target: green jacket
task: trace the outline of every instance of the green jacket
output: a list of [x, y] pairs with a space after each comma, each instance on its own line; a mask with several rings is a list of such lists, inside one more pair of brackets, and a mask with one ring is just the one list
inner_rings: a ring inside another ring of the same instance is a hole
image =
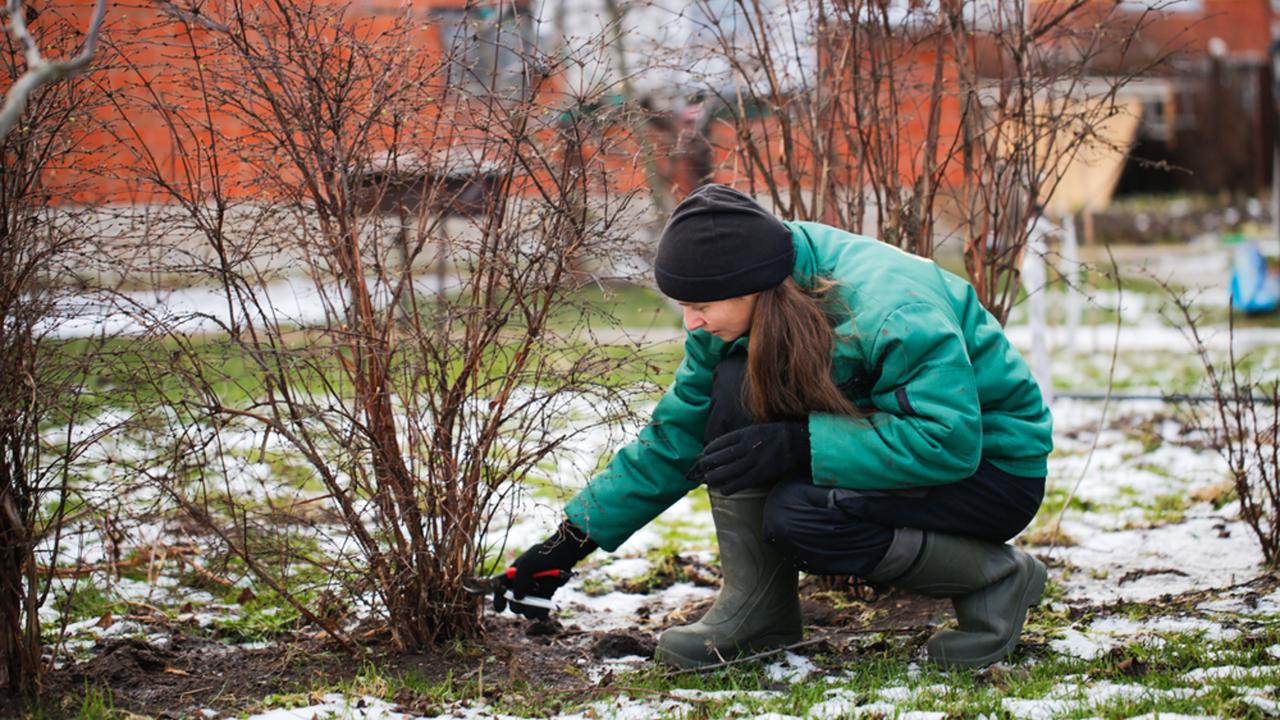
[[[1052, 418], [1026, 363], [966, 281], [925, 260], [878, 241], [817, 223], [788, 222], [797, 249], [793, 278], [804, 287], [820, 276], [839, 282], [838, 299], [850, 311], [837, 316], [832, 376], [856, 404], [874, 412], [867, 419], [812, 412], [808, 422], [812, 451], [811, 472], [815, 485], [859, 489], [890, 489], [946, 484], [972, 476], [983, 457], [1008, 474], [1039, 479], [1047, 474], [1046, 459], [1052, 448]], [[683, 476], [702, 449], [714, 368], [733, 348], [746, 345], [746, 336], [729, 343], [701, 330], [686, 334], [685, 355], [673, 383], [654, 409], [652, 420], [635, 441], [618, 451], [604, 470], [569, 502], [565, 513], [605, 550], [611, 551], [695, 486]]]

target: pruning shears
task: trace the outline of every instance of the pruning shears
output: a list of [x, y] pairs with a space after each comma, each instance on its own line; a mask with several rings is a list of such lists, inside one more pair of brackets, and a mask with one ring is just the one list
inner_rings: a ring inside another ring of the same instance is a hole
[[[529, 595], [519, 599], [515, 598], [510, 586], [516, 574], [516, 567], [510, 567], [503, 573], [489, 577], [468, 577], [463, 579], [462, 584], [463, 590], [471, 594], [486, 595], [506, 589], [503, 595], [508, 601], [549, 610], [555, 610], [555, 605], [550, 599]], [[574, 573], [558, 569], [551, 569], [534, 573], [532, 577], [536, 579], [551, 579], [566, 580]]]

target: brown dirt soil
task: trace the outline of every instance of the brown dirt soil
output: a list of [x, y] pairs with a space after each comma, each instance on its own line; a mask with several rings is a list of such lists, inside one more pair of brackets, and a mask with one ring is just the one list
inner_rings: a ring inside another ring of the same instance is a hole
[[[316, 692], [353, 678], [366, 663], [376, 665], [382, 675], [417, 675], [430, 684], [452, 677], [457, 689], [483, 678], [479, 691], [491, 698], [504, 692], [554, 692], [581, 687], [585, 680], [581, 668], [603, 659], [633, 655], [652, 657], [657, 634], [637, 631], [587, 631], [557, 622], [528, 623], [511, 615], [487, 617], [485, 639], [414, 653], [395, 653], [386, 645], [384, 633], [369, 633], [368, 658], [355, 659], [338, 647], [313, 639], [300, 638], [253, 650], [231, 647], [210, 639], [175, 634], [167, 644], [155, 645], [136, 639], [115, 639], [99, 644], [92, 659], [51, 672], [39, 707], [44, 718], [73, 717], [79, 711], [86, 686], [110, 688], [115, 709], [157, 718], [195, 717], [201, 708], [214, 707], [225, 717], [256, 709], [268, 695]], [[880, 631], [915, 635], [949, 616], [949, 603], [897, 592], [860, 600], [807, 579], [801, 586], [802, 607], [808, 627], [834, 633]], [[711, 601], [700, 601], [667, 614], [654, 625], [663, 628], [692, 621], [705, 612]], [[395, 699], [406, 710], [425, 713], [433, 709], [429, 700], [406, 694]], [[21, 709], [0, 700], [0, 718], [22, 717]], [[833, 646], [824, 644], [800, 651], [830, 652]]]

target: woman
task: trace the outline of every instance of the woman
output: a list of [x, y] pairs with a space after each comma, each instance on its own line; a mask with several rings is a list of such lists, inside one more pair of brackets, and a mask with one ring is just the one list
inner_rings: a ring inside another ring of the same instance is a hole
[[[979, 666], [1004, 659], [1017, 643], [1028, 607], [1039, 601], [1047, 575], [1041, 562], [1005, 543], [1030, 523], [1042, 501], [1052, 419], [1025, 362], [965, 281], [924, 260], [872, 239], [814, 223], [780, 221], [743, 194], [722, 185], [697, 189], [677, 206], [659, 242], [655, 270], [658, 287], [683, 307], [686, 330], [685, 357], [648, 427], [566, 506], [566, 520], [553, 536], [516, 559], [512, 597], [550, 597], [574, 565], [598, 546], [611, 551], [697, 484], [707, 483], [725, 580], [715, 604], [699, 622], [665, 631], [658, 643], [657, 658], [679, 667], [696, 667], [799, 640], [802, 634], [796, 572], [853, 576], [953, 600], [959, 629], [936, 633], [928, 642], [929, 658], [944, 666]], [[544, 618], [547, 611], [512, 601], [514, 612]], [[549, 580], [533, 575], [559, 569]]]

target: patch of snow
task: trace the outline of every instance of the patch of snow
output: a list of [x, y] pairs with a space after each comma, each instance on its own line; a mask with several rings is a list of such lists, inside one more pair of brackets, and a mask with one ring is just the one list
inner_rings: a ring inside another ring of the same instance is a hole
[[67, 637], [83, 636], [87, 635], [96, 638], [116, 637], [123, 635], [130, 635], [144, 631], [143, 626], [136, 622], [113, 619], [112, 623], [104, 627], [99, 627], [102, 618], [90, 618], [85, 620], [73, 623], [69, 623], [66, 627], [66, 633]]
[[1131, 701], [1167, 699], [1182, 700], [1195, 697], [1202, 690], [1191, 688], [1173, 688], [1166, 690], [1134, 684], [1099, 681], [1090, 683], [1077, 684], [1073, 683], [1063, 683], [1055, 686], [1048, 692], [1047, 697], [1062, 699], [1079, 699], [1090, 705], [1105, 704], [1121, 700]]
[[1251, 594], [1248, 590], [1238, 589], [1229, 593], [1227, 597], [1201, 603], [1198, 608], [1205, 610], [1252, 616], [1263, 616], [1280, 614], [1280, 588], [1265, 596], [1251, 598]]
[[1271, 697], [1266, 691], [1256, 688], [1241, 688], [1239, 698], [1241, 701], [1258, 708], [1265, 714], [1271, 716], [1280, 716], [1280, 703]]
[[874, 702], [852, 708], [849, 714], [840, 717], [860, 717], [868, 715], [875, 717], [886, 717], [888, 718], [899, 717], [897, 708], [892, 703], [880, 702]]
[[1164, 689], [1126, 683], [1112, 683], [1104, 681], [1074, 685], [1068, 684], [1056, 685], [1049, 694], [1059, 697], [1082, 697], [1094, 705], [1118, 701], [1167, 700], [1192, 700], [1204, 693], [1204, 688], [1174, 688]]
[[1280, 666], [1257, 666], [1249, 667], [1232, 665], [1200, 668], [1185, 673], [1182, 677], [1187, 682], [1203, 682], [1222, 679], [1237, 680], [1267, 678], [1280, 676]]
[[1233, 662], [1241, 659], [1241, 652], [1237, 650], [1223, 649], [1215, 649], [1203, 654], [1206, 659], [1216, 663], [1227, 664], [1233, 664]]
[[1075, 712], [1083, 704], [1078, 701], [1068, 701], [1052, 699], [1037, 699], [1003, 698], [1000, 706], [1013, 717], [1028, 720], [1052, 720]]
[[910, 700], [913, 696], [914, 692], [911, 688], [903, 687], [891, 687], [882, 689], [877, 692], [877, 696], [882, 700], [893, 703], [904, 703]]
[[276, 644], [272, 641], [255, 641], [253, 642], [248, 642], [235, 644], [234, 647], [241, 650], [258, 650], [267, 648]]
[[1050, 647], [1058, 653], [1086, 660], [1091, 660], [1104, 655], [1120, 643], [1114, 639], [1103, 639], [1092, 636], [1073, 628], [1068, 628], [1063, 631], [1061, 638], [1056, 638], [1050, 641]]
[[1157, 713], [1149, 713], [1128, 718], [1125, 720], [1220, 720], [1220, 716], [1204, 715], [1193, 715], [1178, 713], [1159, 712]]
[[323, 696], [321, 703], [300, 708], [270, 710], [250, 717], [249, 720], [407, 720], [410, 716], [395, 712], [389, 704], [377, 698], [367, 696], [354, 700], [340, 694], [332, 693]]
[[[1160, 324], [1151, 311], [1143, 305], [1146, 297], [1127, 293], [1120, 309], [1126, 320], [1119, 338], [1120, 351], [1171, 350], [1177, 352], [1189, 352], [1189, 343], [1179, 329]], [[1097, 325], [1084, 328], [1071, 341], [1070, 349], [1080, 353], [1110, 353], [1116, 341], [1114, 326]], [[1234, 329], [1234, 343], [1238, 354], [1256, 348], [1273, 347], [1280, 343], [1280, 332], [1274, 328], [1238, 328]], [[1024, 351], [1029, 348], [1032, 330], [1028, 325], [1012, 323], [1004, 329], [1011, 342]], [[1047, 345], [1051, 348], [1067, 349], [1069, 338], [1064, 326], [1048, 326], [1045, 335]], [[1220, 332], [1207, 332], [1204, 338], [1207, 347], [1216, 350], [1226, 350], [1228, 335], [1224, 327]]]
[[819, 702], [810, 707], [807, 716], [815, 720], [834, 720], [854, 716], [857, 705], [856, 696], [846, 696], [842, 695]]
[[648, 657], [636, 655], [628, 655], [619, 657], [605, 659], [599, 664], [588, 668], [587, 673], [589, 680], [593, 683], [598, 683], [608, 672], [623, 671], [648, 662]]
[[787, 651], [783, 660], [773, 663], [766, 667], [766, 673], [769, 679], [775, 682], [797, 683], [806, 680], [817, 668], [809, 658]]
[[173, 638], [169, 633], [163, 632], [153, 632], [148, 634], [143, 638], [146, 643], [158, 648], [166, 648], [171, 647]]
[[[40, 328], [55, 337], [66, 338], [144, 334], [157, 328], [186, 333], [221, 333], [235, 320], [223, 288], [212, 286], [195, 286], [175, 289], [152, 289], [118, 292], [115, 298], [88, 291], [60, 298], [59, 310], [65, 317], [56, 317], [41, 323]], [[324, 321], [335, 307], [343, 307], [349, 294], [339, 282], [315, 283], [306, 275], [284, 276], [257, 284], [252, 288], [257, 318], [284, 325], [306, 326]], [[445, 278], [443, 285], [435, 276], [414, 278], [413, 285], [416, 291], [431, 294], [456, 287], [461, 281], [456, 277]], [[372, 275], [366, 279], [374, 290], [374, 302], [380, 308], [391, 302], [391, 292]], [[241, 309], [236, 307], [234, 314], [239, 317]]]
[[710, 511], [696, 508], [692, 497], [686, 495], [675, 502], [653, 521], [638, 531], [619, 547], [616, 552], [622, 555], [638, 555], [669, 543], [668, 535], [664, 530], [676, 530], [681, 537], [697, 538], [694, 543], [684, 542], [681, 549], [696, 549], [699, 544], [706, 548], [716, 548], [714, 526]]
[[641, 557], [615, 558], [601, 569], [604, 574], [616, 580], [629, 580], [641, 577], [652, 569], [652, 564], [648, 559]]
[[1217, 587], [1228, 587], [1257, 576], [1261, 570], [1261, 551], [1245, 522], [1204, 517], [1159, 527], [1109, 531], [1099, 531], [1064, 521], [1063, 530], [1077, 540], [1077, 546], [1056, 548], [1055, 555], [1080, 569], [1061, 581], [1067, 599], [1093, 604], [1120, 601], [1146, 602], [1163, 596]]
[[1167, 700], [1183, 700], [1196, 697], [1206, 691], [1199, 688], [1173, 688], [1166, 690], [1134, 684], [1123, 684], [1101, 681], [1097, 682], [1064, 682], [1055, 686], [1041, 699], [1007, 698], [1002, 700], [1002, 708], [1014, 717], [1035, 720], [1055, 718], [1080, 712], [1089, 707], [1120, 701]]
[[677, 583], [667, 588], [644, 594], [614, 592], [592, 597], [583, 592], [581, 578], [576, 578], [557, 593], [555, 597], [562, 619], [572, 622], [585, 630], [606, 630], [636, 628], [638, 621], [636, 613], [641, 606], [648, 606], [650, 616], [660, 620], [665, 614], [690, 602], [714, 596], [716, 589], [697, 586], [691, 583]]
[[[614, 720], [648, 720], [655, 717], [687, 717], [693, 708], [686, 703], [670, 700], [638, 700], [622, 695], [611, 700], [594, 703], [586, 710], [579, 713], [558, 716], [555, 720], [597, 720], [603, 718]], [[494, 717], [506, 720], [503, 716], [485, 714], [486, 718]]]
[[[1188, 498], [1190, 490], [1225, 478], [1225, 466], [1218, 454], [1177, 442], [1180, 427], [1168, 417], [1176, 416], [1177, 408], [1158, 400], [1126, 402], [1109, 410], [1107, 428], [1097, 429], [1103, 403], [1063, 400], [1054, 403], [1056, 450], [1049, 460], [1049, 492], [1074, 492], [1076, 498], [1091, 505], [1087, 512], [1072, 508], [1063, 515], [1062, 531], [1076, 542], [1074, 546], [1053, 548], [1052, 555], [1079, 569], [1061, 580], [1067, 602], [1096, 604], [1117, 601], [1144, 602], [1165, 595], [1232, 585], [1259, 575], [1262, 555], [1249, 527], [1238, 519], [1238, 508], [1230, 504], [1216, 509], [1208, 502], [1190, 504], [1181, 512], [1157, 513], [1163, 497]], [[1147, 429], [1155, 429], [1166, 442], [1150, 450]], [[1097, 445], [1090, 458], [1089, 453], [1096, 432]], [[1151, 418], [1165, 418], [1153, 426]]]
[[945, 695], [952, 690], [949, 686], [941, 684], [935, 684], [926, 686], [916, 687], [898, 686], [880, 689], [877, 693], [878, 698], [887, 702], [902, 704], [916, 700], [924, 696], [938, 696]]
[[[1240, 631], [1204, 619], [1187, 617], [1151, 617], [1138, 620], [1117, 616], [1111, 616], [1096, 621], [1085, 632], [1101, 646], [1111, 647], [1136, 640], [1155, 647], [1164, 645], [1165, 641], [1161, 634], [1195, 634], [1206, 640], [1220, 642], [1234, 639], [1240, 636]], [[1096, 656], [1081, 657], [1089, 659]]]

